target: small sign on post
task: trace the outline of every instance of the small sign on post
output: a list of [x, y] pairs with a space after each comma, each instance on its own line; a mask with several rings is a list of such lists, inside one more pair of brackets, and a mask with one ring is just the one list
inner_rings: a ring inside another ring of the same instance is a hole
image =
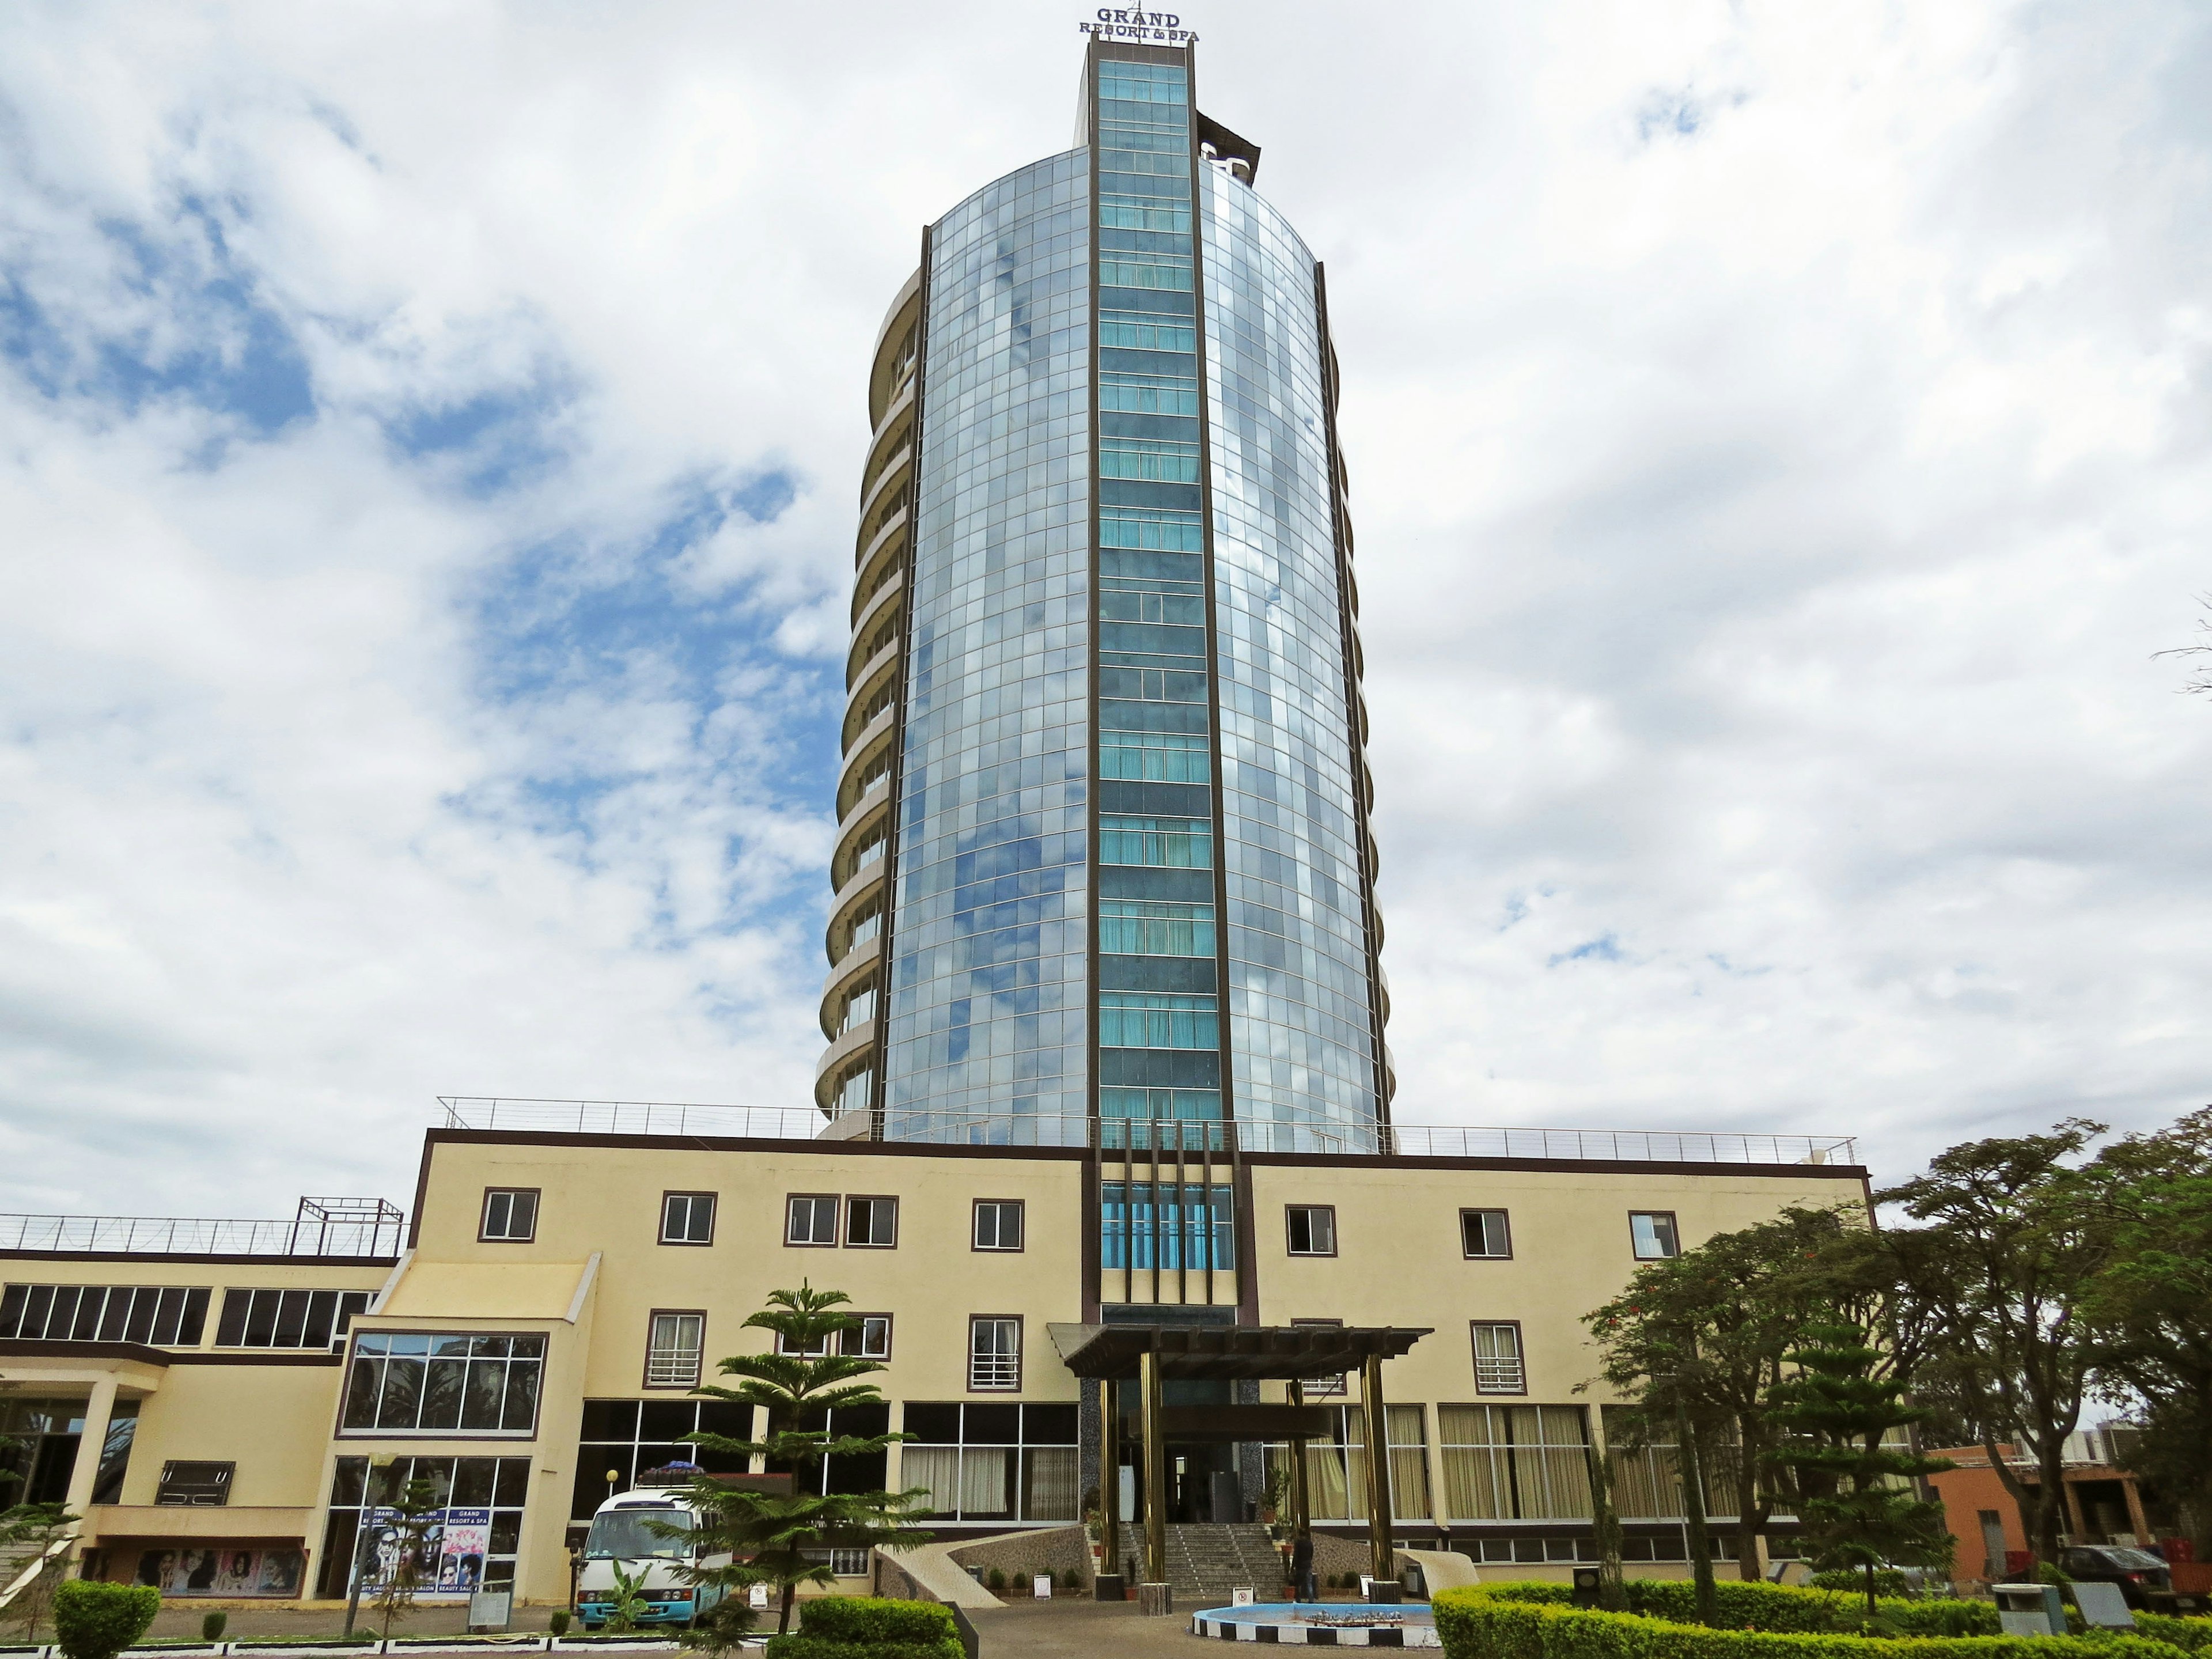
[[1255, 1592], [1252, 1587], [1238, 1587], [1232, 1589], [1232, 1606], [1249, 1606], [1255, 1604]]
[[1032, 1574], [1032, 1595], [1035, 1599], [1051, 1599], [1054, 1587], [1052, 1575], [1048, 1572]]
[[505, 1630], [510, 1620], [512, 1602], [512, 1590], [505, 1588], [492, 1589], [478, 1588], [470, 1595], [467, 1625], [471, 1632], [500, 1632]]

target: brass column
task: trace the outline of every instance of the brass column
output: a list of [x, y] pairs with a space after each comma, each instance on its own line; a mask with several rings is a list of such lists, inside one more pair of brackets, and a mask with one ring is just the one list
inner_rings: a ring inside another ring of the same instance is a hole
[[[1296, 1540], [1310, 1536], [1310, 1516], [1307, 1440], [1302, 1437], [1292, 1438], [1289, 1443], [1292, 1463], [1290, 1493], [1294, 1561]], [[1303, 1408], [1305, 1403], [1302, 1381], [1294, 1378], [1288, 1382], [1287, 1402], [1295, 1408]], [[1303, 1595], [1303, 1582], [1294, 1570], [1291, 1574], [1291, 1590], [1293, 1601]]]
[[1117, 1382], [1109, 1379], [1100, 1382], [1100, 1446], [1097, 1474], [1102, 1553], [1101, 1572], [1117, 1575], [1122, 1571], [1119, 1534], [1119, 1389]]
[[1381, 1381], [1382, 1356], [1371, 1353], [1364, 1358], [1362, 1373], [1362, 1404], [1368, 1455], [1368, 1504], [1372, 1556], [1372, 1576], [1379, 1581], [1395, 1580], [1389, 1457], [1386, 1411]]
[[1139, 1382], [1145, 1485], [1145, 1583], [1167, 1583], [1166, 1540], [1167, 1474], [1162, 1423], [1163, 1399], [1158, 1352], [1149, 1350], [1141, 1355]]

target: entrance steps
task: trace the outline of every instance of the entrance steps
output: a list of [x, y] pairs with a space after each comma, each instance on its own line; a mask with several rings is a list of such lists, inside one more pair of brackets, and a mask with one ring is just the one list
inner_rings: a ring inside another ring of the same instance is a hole
[[1282, 1558], [1266, 1527], [1256, 1524], [1171, 1524], [1167, 1529], [1168, 1570], [1179, 1611], [1230, 1604], [1233, 1589], [1249, 1587], [1259, 1601], [1276, 1600], [1285, 1576]]

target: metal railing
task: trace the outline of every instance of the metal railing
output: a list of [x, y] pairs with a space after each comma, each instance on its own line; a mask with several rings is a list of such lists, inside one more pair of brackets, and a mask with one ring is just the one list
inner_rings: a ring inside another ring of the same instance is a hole
[[404, 1248], [404, 1212], [382, 1199], [311, 1197], [301, 1199], [295, 1216], [289, 1220], [0, 1214], [0, 1251], [127, 1255], [235, 1255], [395, 1259]]
[[1722, 1133], [1455, 1126], [1359, 1126], [1285, 1120], [1140, 1120], [1033, 1114], [883, 1110], [828, 1121], [811, 1109], [686, 1103], [440, 1097], [446, 1127], [471, 1129], [764, 1139], [872, 1139], [947, 1145], [1146, 1148], [1154, 1144], [1228, 1151], [1232, 1143], [1244, 1152], [1686, 1164], [1856, 1164], [1855, 1139], [1848, 1137]]

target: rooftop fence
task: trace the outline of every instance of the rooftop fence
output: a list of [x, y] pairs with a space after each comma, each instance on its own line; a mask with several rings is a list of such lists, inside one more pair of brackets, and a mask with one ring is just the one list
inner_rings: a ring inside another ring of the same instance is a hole
[[404, 1247], [404, 1212], [385, 1200], [343, 1197], [305, 1197], [290, 1219], [234, 1219], [101, 1216], [0, 1215], [0, 1250], [23, 1252], [312, 1257], [359, 1259], [397, 1258]]

